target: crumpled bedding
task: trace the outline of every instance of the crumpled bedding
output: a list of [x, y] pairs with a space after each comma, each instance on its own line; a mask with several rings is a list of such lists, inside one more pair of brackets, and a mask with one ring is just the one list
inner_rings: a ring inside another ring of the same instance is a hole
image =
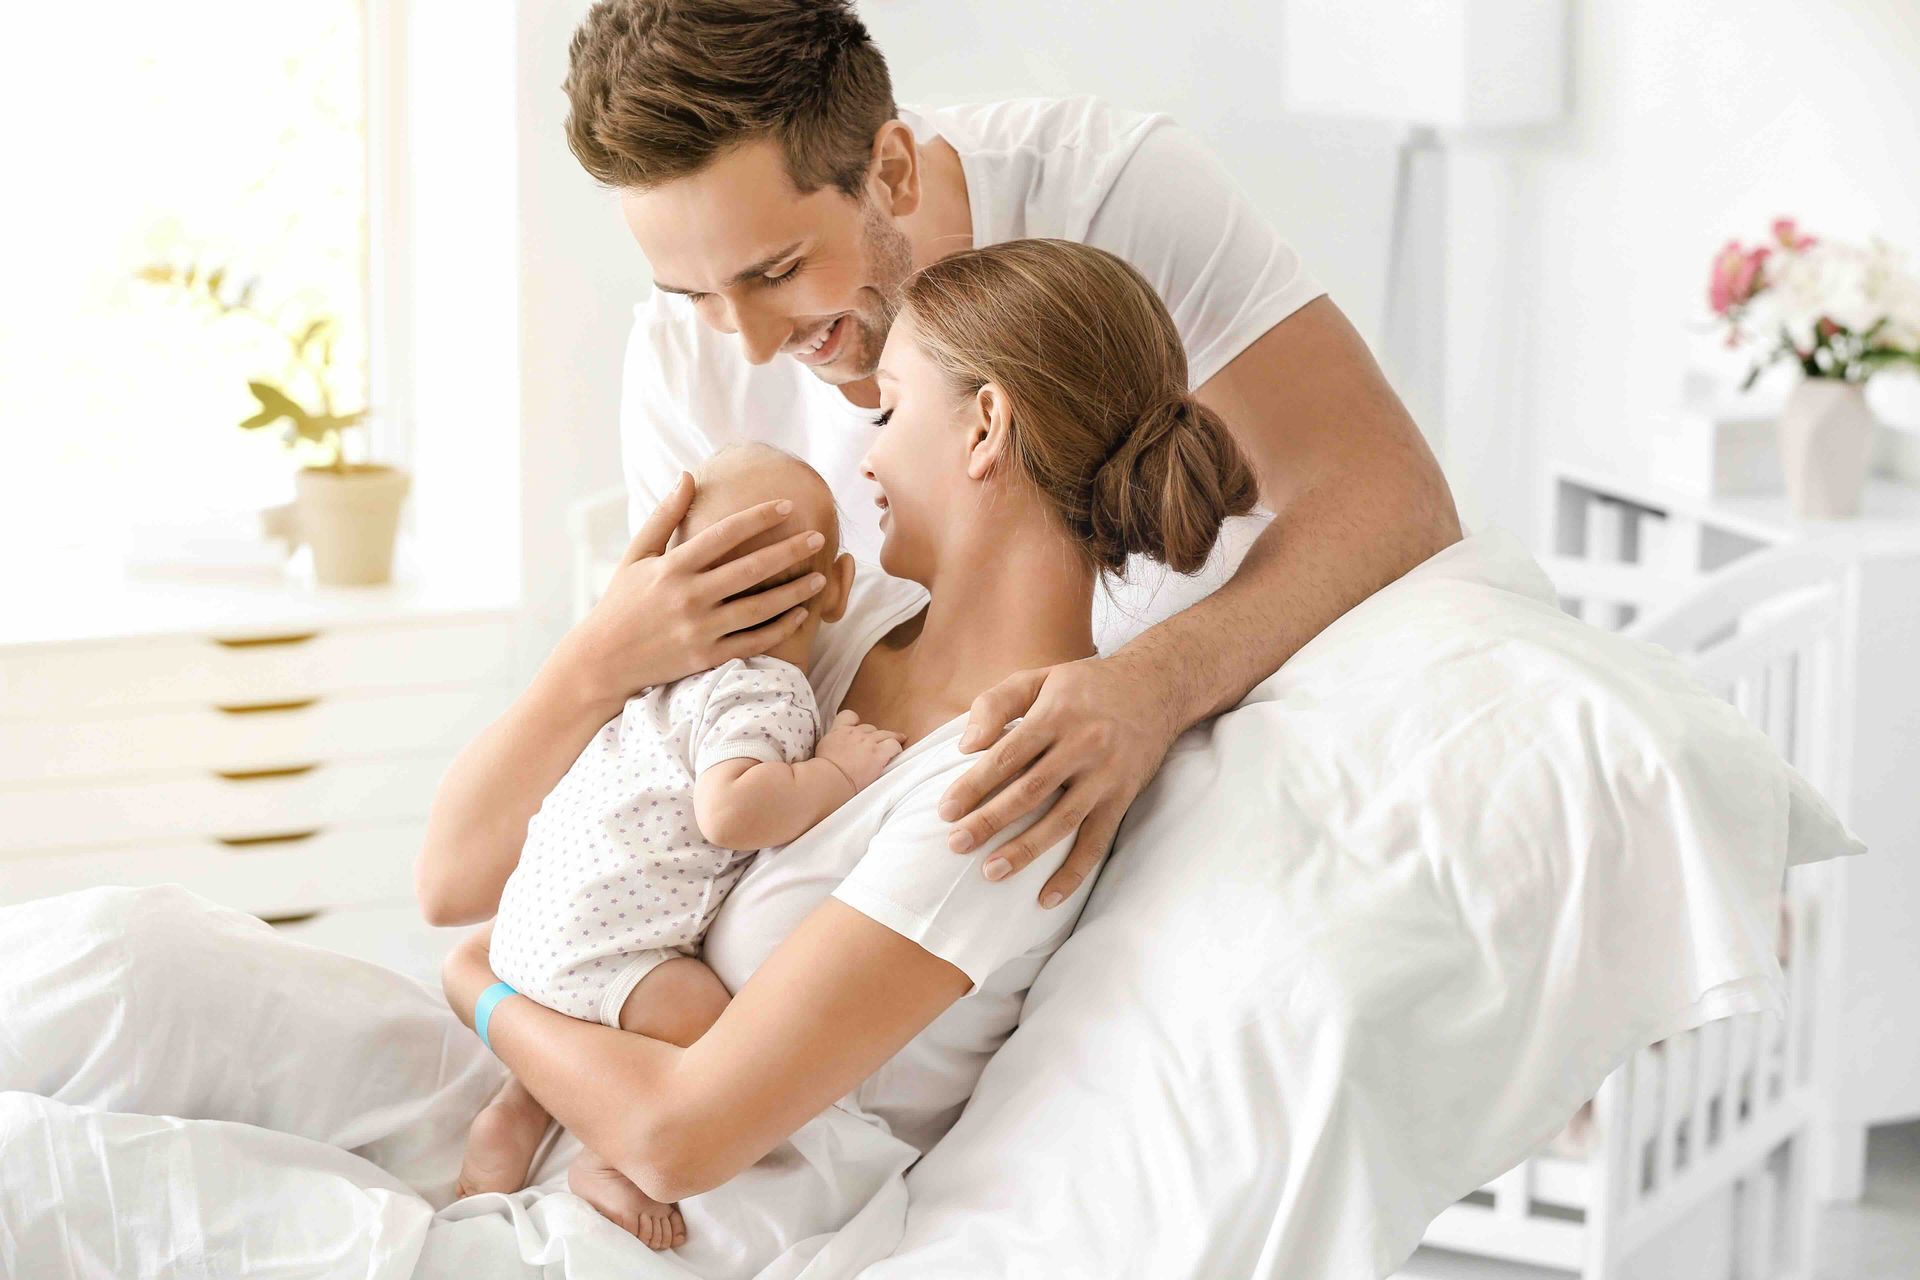
[[[1345, 1277], [1390, 1274], [1437, 1211], [1539, 1147], [1627, 1054], [1687, 1026], [1735, 1012], [1779, 1009], [1783, 993], [1772, 944], [1795, 779], [1760, 735], [1659, 651], [1562, 616], [1542, 575], [1511, 537], [1484, 534], [1449, 549], [1350, 612], [1230, 712], [1184, 736], [1132, 811], [1075, 935], [1054, 956], [956, 1128], [913, 1168], [829, 1110], [733, 1187], [737, 1230], [777, 1232], [796, 1176], [847, 1226], [795, 1241], [762, 1276]], [[730, 1274], [717, 1219], [700, 1272], [644, 1249], [563, 1190], [570, 1138], [553, 1148], [530, 1191], [447, 1204], [466, 1124], [500, 1079], [500, 1068], [424, 986], [294, 942], [179, 890], [98, 890], [0, 911], [0, 1274], [649, 1278]], [[1824, 812], [1796, 861], [1851, 851]]]

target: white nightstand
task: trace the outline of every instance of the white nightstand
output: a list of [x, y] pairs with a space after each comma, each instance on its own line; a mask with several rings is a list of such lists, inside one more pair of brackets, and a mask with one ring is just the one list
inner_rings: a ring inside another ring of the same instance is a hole
[[1846, 990], [1840, 1030], [1835, 1104], [1843, 1123], [1833, 1137], [1831, 1196], [1858, 1198], [1864, 1173], [1866, 1126], [1920, 1116], [1920, 856], [1920, 488], [1877, 477], [1868, 484], [1860, 519], [1810, 522], [1791, 517], [1781, 494], [1705, 498], [1572, 464], [1554, 464], [1548, 471], [1550, 526], [1542, 561], [1574, 612], [1604, 627], [1625, 625], [1635, 614], [1621, 599], [1658, 604], [1682, 595], [1700, 576], [1761, 548], [1815, 537], [1843, 546], [1856, 568], [1842, 664], [1851, 693], [1836, 787], [1827, 798], [1868, 849], [1867, 856], [1838, 863], [1844, 913], [1838, 962]]
[[511, 698], [517, 608], [508, 588], [436, 574], [376, 588], [318, 588], [294, 578], [232, 584], [130, 580], [110, 561], [70, 555], [7, 568], [0, 585], [6, 604], [0, 623], [0, 902], [14, 902], [93, 885], [175, 882], [274, 922], [296, 936], [398, 967], [429, 982], [456, 931], [428, 929], [412, 906], [411, 876], [432, 794], [447, 763]]

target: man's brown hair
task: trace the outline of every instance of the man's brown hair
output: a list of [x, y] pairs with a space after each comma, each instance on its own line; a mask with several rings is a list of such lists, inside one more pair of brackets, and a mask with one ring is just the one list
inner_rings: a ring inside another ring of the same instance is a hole
[[648, 189], [694, 173], [733, 145], [768, 136], [781, 145], [793, 184], [803, 195], [830, 186], [859, 199], [877, 130], [896, 115], [888, 67], [848, 0], [598, 0], [572, 38], [565, 90], [571, 103], [566, 128], [570, 148], [594, 179], [616, 189]]

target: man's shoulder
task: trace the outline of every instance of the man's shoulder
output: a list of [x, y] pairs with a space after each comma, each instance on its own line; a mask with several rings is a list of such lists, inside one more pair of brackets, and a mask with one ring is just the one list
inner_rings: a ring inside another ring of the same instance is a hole
[[991, 152], [1027, 151], [1041, 153], [1085, 151], [1122, 147], [1170, 118], [1163, 114], [1122, 107], [1094, 94], [1065, 97], [1026, 97], [931, 106], [915, 104], [909, 108], [943, 134], [959, 135], [952, 139], [964, 150]]

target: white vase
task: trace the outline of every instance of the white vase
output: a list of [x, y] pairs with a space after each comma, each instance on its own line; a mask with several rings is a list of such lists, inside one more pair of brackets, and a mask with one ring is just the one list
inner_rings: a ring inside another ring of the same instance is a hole
[[1797, 517], [1809, 519], [1847, 519], [1858, 515], [1872, 444], [1874, 421], [1860, 384], [1832, 378], [1808, 378], [1792, 391], [1779, 422], [1780, 449], [1790, 510]]

